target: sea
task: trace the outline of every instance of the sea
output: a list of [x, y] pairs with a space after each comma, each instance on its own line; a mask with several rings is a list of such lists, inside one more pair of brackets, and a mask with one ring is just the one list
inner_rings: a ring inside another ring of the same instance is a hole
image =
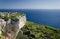
[[27, 15], [26, 16], [26, 17], [28, 21], [31, 21], [39, 24], [51, 26], [56, 28], [60, 28], [60, 10], [58, 9], [0, 9], [0, 12], [22, 12]]

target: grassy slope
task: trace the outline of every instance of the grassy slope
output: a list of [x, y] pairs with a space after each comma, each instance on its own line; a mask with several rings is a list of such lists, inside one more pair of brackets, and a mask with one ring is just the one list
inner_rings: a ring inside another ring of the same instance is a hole
[[21, 29], [17, 37], [17, 39], [60, 39], [60, 29], [55, 28], [48, 26], [46, 26], [34, 23], [35, 22], [27, 22], [25, 26]]

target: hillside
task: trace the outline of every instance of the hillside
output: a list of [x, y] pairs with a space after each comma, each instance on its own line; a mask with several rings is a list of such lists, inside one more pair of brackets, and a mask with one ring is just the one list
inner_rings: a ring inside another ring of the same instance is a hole
[[27, 22], [25, 26], [21, 29], [16, 39], [60, 39], [60, 29], [55, 28], [48, 26], [46, 26], [34, 23], [35, 22]]

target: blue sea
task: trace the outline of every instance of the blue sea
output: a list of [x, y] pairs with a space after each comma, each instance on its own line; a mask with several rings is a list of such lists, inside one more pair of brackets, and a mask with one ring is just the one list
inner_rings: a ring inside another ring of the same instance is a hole
[[41, 24], [46, 25], [52, 26], [53, 27], [60, 28], [60, 10], [56, 10], [52, 9], [48, 10], [50, 9], [0, 9], [0, 12], [21, 12], [25, 13], [28, 21], [30, 21]]

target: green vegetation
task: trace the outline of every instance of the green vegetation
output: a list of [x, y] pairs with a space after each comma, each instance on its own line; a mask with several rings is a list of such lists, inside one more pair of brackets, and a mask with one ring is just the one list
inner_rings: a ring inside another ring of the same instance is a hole
[[[13, 22], [14, 21], [18, 18], [17, 17], [21, 16], [21, 17], [25, 15], [25, 14], [18, 12], [16, 13], [7, 13], [9, 14], [5, 13], [8, 15], [4, 16], [3, 20], [4, 19], [6, 21], [8, 21], [10, 18]], [[12, 14], [13, 14], [13, 15], [12, 16]], [[1, 16], [1, 18], [2, 18], [2, 17]]]
[[7, 15], [4, 17], [5, 21], [8, 21], [6, 20], [11, 19], [11, 15], [9, 15], [11, 14]]
[[[20, 30], [21, 32], [20, 31], [17, 37], [17, 39], [25, 39], [26, 38], [27, 39], [60, 39], [60, 29], [51, 27], [50, 26], [46, 26], [34, 23], [35, 22], [27, 22], [25, 26]], [[21, 33], [22, 31], [22, 35]], [[20, 38], [20, 37], [21, 37], [22, 38]], [[25, 37], [25, 38], [24, 38], [24, 37]]]
[[11, 16], [14, 17], [10, 19], [13, 21], [15, 21], [17, 18], [15, 16]]
[[2, 39], [2, 31], [0, 29], [0, 39]]
[[19, 12], [15, 15], [19, 17], [20, 16], [25, 16], [25, 14]]
[[24, 35], [23, 34], [21, 30], [18, 34], [17, 38], [15, 39], [28, 39], [28, 37]]

